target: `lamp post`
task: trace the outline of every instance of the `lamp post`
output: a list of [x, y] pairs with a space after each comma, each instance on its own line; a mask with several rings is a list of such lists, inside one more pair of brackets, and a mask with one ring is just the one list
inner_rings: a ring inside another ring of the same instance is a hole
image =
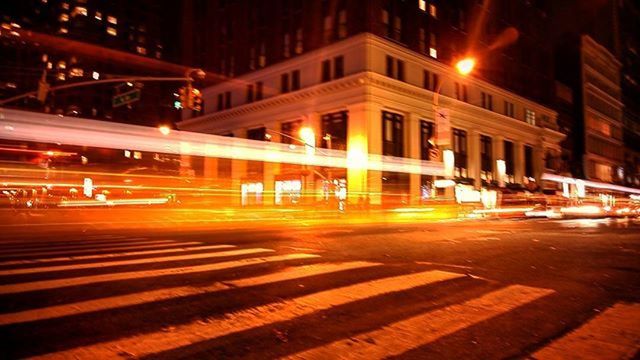
[[[455, 156], [453, 151], [450, 147], [450, 131], [444, 131], [439, 127], [445, 127], [450, 128], [449, 117], [449, 113], [447, 109], [439, 109], [439, 97], [444, 81], [439, 81], [436, 85], [433, 97], [433, 108], [436, 120], [436, 146], [441, 145], [445, 147], [441, 152], [444, 165], [445, 178], [450, 179], [454, 178]], [[473, 70], [476, 64], [476, 60], [471, 57], [467, 57], [458, 61], [454, 66], [456, 70], [460, 75], [465, 76], [469, 75]]]

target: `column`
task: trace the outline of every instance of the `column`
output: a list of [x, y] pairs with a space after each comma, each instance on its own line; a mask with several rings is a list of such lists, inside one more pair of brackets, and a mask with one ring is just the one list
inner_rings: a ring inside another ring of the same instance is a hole
[[[407, 147], [404, 154], [408, 154], [408, 158], [415, 159], [421, 159], [420, 138], [420, 117], [414, 113], [410, 113], [407, 117], [405, 135], [405, 143]], [[421, 174], [409, 174], [410, 195], [409, 202], [412, 205], [420, 204], [421, 200]]]
[[[270, 162], [265, 162], [264, 166], [263, 181], [263, 204], [267, 206], [273, 206], [275, 203], [275, 177], [280, 171], [280, 163]], [[270, 141], [273, 143], [281, 143], [281, 135], [277, 133], [266, 131], [271, 136]], [[272, 122], [264, 126], [268, 129], [279, 131], [280, 129], [280, 122]]]
[[494, 136], [492, 140], [493, 156], [492, 160], [493, 162], [492, 166], [494, 179], [498, 180], [499, 175], [496, 163], [497, 160], [504, 160], [504, 140], [505, 140], [503, 136], [498, 135]]
[[480, 175], [481, 169], [480, 141], [480, 133], [476, 130], [472, 129], [469, 133], [468, 148], [468, 176], [474, 179], [474, 186], [476, 189], [480, 189], [482, 184]]
[[544, 171], [544, 166], [545, 166], [544, 162], [545, 152], [543, 145], [536, 145], [533, 150], [533, 156], [534, 176], [537, 183], [541, 185], [541, 177]]
[[[318, 190], [316, 186], [316, 174], [313, 166], [306, 166], [305, 168], [307, 175], [304, 176], [303, 193], [303, 202], [312, 203], [316, 201], [318, 197]], [[305, 115], [305, 117], [303, 126], [310, 127], [313, 131], [315, 135], [315, 146], [319, 148], [323, 134], [321, 132], [321, 115], [317, 112], [310, 112]]]
[[[232, 204], [237, 206], [241, 205], [241, 186], [242, 178], [246, 176], [247, 172], [247, 160], [239, 160], [233, 159], [231, 166], [231, 188]], [[247, 128], [239, 129], [234, 132], [235, 137], [245, 139], [247, 136]]]
[[373, 205], [380, 205], [382, 182], [380, 171], [367, 171], [368, 163], [368, 153], [381, 155], [382, 145], [382, 123], [379, 105], [369, 102], [364, 102], [348, 106], [349, 117], [347, 127], [347, 187], [348, 199], [351, 204], [358, 204], [362, 196], [369, 195], [369, 203]]
[[514, 170], [515, 182], [519, 184], [523, 184], [523, 179], [525, 171], [524, 154], [524, 145], [522, 141], [515, 141], [514, 144], [514, 158], [515, 166]]

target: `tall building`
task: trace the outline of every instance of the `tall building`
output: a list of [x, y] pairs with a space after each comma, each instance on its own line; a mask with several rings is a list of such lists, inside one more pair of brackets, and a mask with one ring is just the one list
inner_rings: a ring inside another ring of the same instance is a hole
[[[122, 0], [27, 0], [23, 1], [5, 1], [0, 4], [0, 51], [2, 55], [0, 75], [0, 98], [6, 98], [35, 90], [40, 80], [44, 79], [53, 87], [83, 81], [100, 80], [118, 76], [170, 76], [183, 75], [185, 68], [165, 61], [177, 58], [167, 42], [175, 48], [176, 39], [177, 15], [172, 15], [170, 9], [155, 1], [139, 1], [134, 3]], [[51, 92], [44, 105], [32, 98], [12, 103], [8, 105], [64, 115], [102, 119], [152, 125], [164, 122], [170, 122], [179, 116], [179, 112], [173, 109], [173, 94], [180, 84], [149, 83], [130, 86], [123, 84], [96, 85], [62, 91]], [[140, 100], [120, 106], [112, 104], [114, 95], [131, 91], [141, 85]]]
[[[561, 126], [567, 127], [569, 135], [563, 144], [564, 151], [575, 176], [583, 178], [636, 186], [640, 185], [640, 160], [638, 144], [640, 137], [640, 115], [638, 101], [640, 97], [640, 78], [638, 69], [640, 65], [637, 17], [639, 7], [632, 1], [597, 0], [592, 2], [576, 1], [563, 1], [551, 2], [551, 16], [555, 33], [555, 63], [556, 77], [560, 84], [556, 93], [557, 105]], [[570, 104], [565, 101], [569, 98], [573, 98]]]
[[[205, 112], [179, 122], [181, 129], [252, 139], [300, 145], [301, 127], [313, 129], [319, 149], [346, 150], [348, 169], [322, 169], [313, 173], [301, 166], [272, 163], [265, 167], [243, 161], [208, 158], [192, 166], [205, 177], [230, 177], [232, 190], [259, 189], [261, 202], [278, 205], [297, 198], [301, 191], [310, 190], [320, 197], [327, 180], [344, 184], [351, 199], [366, 193], [372, 205], [399, 202], [417, 204], [433, 196], [435, 170], [446, 148], [453, 154], [449, 184], [457, 183], [456, 190], [461, 192], [500, 188], [518, 191], [542, 187], [542, 173], [555, 172], [553, 160], [560, 157], [560, 142], [565, 136], [557, 130], [557, 114], [550, 106], [554, 85], [550, 46], [544, 42], [549, 27], [542, 2], [522, 1], [313, 1], [186, 1], [184, 26], [195, 42], [185, 45], [185, 61], [233, 78], [204, 90]], [[378, 168], [370, 161], [385, 163], [388, 158], [390, 162], [423, 161], [421, 173]], [[461, 76], [451, 65], [471, 53], [478, 61], [472, 76]]]

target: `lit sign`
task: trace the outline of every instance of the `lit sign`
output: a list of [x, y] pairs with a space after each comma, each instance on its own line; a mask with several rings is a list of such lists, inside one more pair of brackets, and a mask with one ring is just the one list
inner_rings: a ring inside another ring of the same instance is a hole
[[93, 187], [93, 183], [91, 178], [84, 178], [83, 187], [83, 194], [87, 197], [91, 198], [92, 197]]

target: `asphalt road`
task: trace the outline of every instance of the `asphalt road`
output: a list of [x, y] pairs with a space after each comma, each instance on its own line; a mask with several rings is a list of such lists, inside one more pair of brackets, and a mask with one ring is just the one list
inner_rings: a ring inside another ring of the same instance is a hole
[[97, 227], [48, 229], [44, 227], [3, 230], [0, 237], [0, 355], [4, 358], [40, 357], [101, 359], [122, 357], [159, 358], [284, 358], [309, 359], [347, 358], [466, 359], [522, 358], [557, 359], [577, 358], [610, 359], [637, 358], [640, 342], [640, 220], [606, 219], [602, 220], [468, 220], [409, 224], [311, 225], [294, 221], [281, 225], [238, 224], [232, 229], [191, 229], [142, 227], [128, 230]]

